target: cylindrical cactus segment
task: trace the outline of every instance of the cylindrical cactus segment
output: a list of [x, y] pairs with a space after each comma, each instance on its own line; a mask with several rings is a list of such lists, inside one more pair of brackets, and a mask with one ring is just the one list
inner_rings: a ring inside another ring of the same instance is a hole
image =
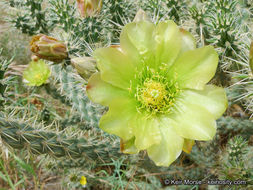
[[83, 158], [87, 159], [87, 161], [93, 161], [102, 162], [111, 161], [111, 158], [115, 158], [121, 155], [119, 148], [119, 144], [115, 142], [115, 146], [107, 146], [112, 143], [105, 143], [106, 139], [103, 140], [99, 139], [92, 141], [88, 141], [83, 138], [78, 139], [74, 138], [69, 138], [64, 135], [51, 132], [48, 132], [35, 129], [25, 124], [20, 124], [16, 122], [10, 121], [6, 121], [2, 118], [0, 118], [0, 137], [4, 144], [6, 144], [15, 149], [28, 149], [32, 153], [37, 155], [46, 154], [55, 157]]

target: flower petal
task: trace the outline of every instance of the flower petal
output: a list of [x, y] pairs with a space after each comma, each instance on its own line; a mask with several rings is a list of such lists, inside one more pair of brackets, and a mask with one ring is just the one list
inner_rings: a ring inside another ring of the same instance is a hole
[[110, 102], [114, 100], [115, 99], [123, 97], [127, 97], [128, 93], [127, 91], [114, 86], [106, 82], [101, 79], [101, 75], [99, 72], [94, 74], [89, 78], [88, 84], [86, 88], [87, 96], [88, 94], [89, 99], [96, 103], [98, 103], [105, 106], [109, 106]]
[[120, 50], [116, 48], [109, 47], [107, 48], [101, 48], [97, 50], [94, 52], [94, 56], [96, 59], [98, 63], [98, 67], [101, 73], [101, 79], [111, 84], [120, 88], [127, 89], [128, 89], [130, 85], [130, 81], [134, 76], [135, 69], [129, 57], [123, 54]]
[[205, 90], [198, 91], [200, 90], [185, 90], [182, 94], [183, 97], [185, 102], [191, 102], [192, 104], [196, 104], [204, 108], [210, 112], [214, 117], [214, 119], [218, 119], [225, 111], [227, 107], [228, 104], [226, 94], [224, 89], [223, 88], [212, 85], [206, 85], [204, 89]]
[[121, 152], [128, 154], [135, 154], [139, 152], [139, 151], [135, 146], [135, 137], [133, 137], [129, 140], [125, 141], [121, 139], [120, 144], [120, 148]]
[[188, 139], [184, 139], [183, 150], [185, 152], [189, 154], [191, 152], [192, 148], [195, 143], [195, 141], [193, 140]]
[[124, 98], [120, 99], [117, 99], [113, 101], [110, 105], [109, 110], [100, 120], [99, 125], [101, 129], [111, 134], [117, 135], [117, 136], [121, 137], [124, 141], [128, 140], [133, 137], [132, 127], [130, 124], [129, 120], [132, 120], [137, 113], [136, 110], [136, 106], [134, 101], [130, 99]]
[[139, 63], [144, 61], [144, 62], [148, 64], [153, 62], [152, 59], [154, 59], [154, 53], [153, 55], [154, 47], [154, 36], [155, 24], [146, 20], [141, 21], [129, 23], [123, 28], [120, 38], [120, 45], [123, 51], [124, 52], [134, 60], [136, 65], [141, 64]]
[[[186, 102], [183, 100], [178, 100], [174, 105], [176, 109], [173, 114], [169, 115], [167, 119], [171, 122], [174, 124], [173, 125], [174, 129], [177, 133], [179, 135], [185, 138], [195, 140], [211, 140], [215, 134], [216, 132], [216, 124], [214, 116], [206, 109], [198, 105], [193, 104], [188, 102]], [[171, 120], [171, 119], [175, 121], [173, 122]]]
[[160, 131], [162, 138], [161, 137], [161, 142], [158, 144], [156, 144], [147, 149], [148, 154], [150, 158], [154, 161], [157, 166], [169, 166], [172, 162], [176, 160], [182, 151], [184, 140], [184, 139], [177, 134], [174, 130], [170, 123], [168, 121], [164, 120], [164, 121], [160, 123]]
[[152, 145], [155, 144], [159, 144], [161, 140], [161, 136], [159, 128], [159, 122], [157, 118], [152, 118], [154, 117], [149, 118], [144, 114], [145, 115], [138, 114], [134, 119], [131, 123], [133, 127], [133, 131], [135, 138], [135, 145], [138, 150], [142, 150], [146, 149]]
[[211, 79], [215, 74], [218, 63], [218, 55], [217, 53], [212, 46], [207, 46], [193, 50], [188, 51], [182, 54], [181, 55], [172, 66], [169, 71], [168, 77], [170, 78], [174, 78], [179, 84], [181, 88], [187, 88], [201, 90], [203, 89], [205, 84], [211, 80]]
[[181, 37], [178, 26], [172, 21], [168, 21], [164, 21], [159, 23], [156, 28], [156, 34], [155, 38], [156, 44], [156, 65], [158, 66], [163, 63], [168, 65], [168, 67], [173, 64], [179, 53], [181, 48]]
[[196, 42], [194, 38], [191, 33], [181, 28], [180, 27], [180, 31], [182, 38], [182, 45], [180, 53], [186, 52], [187, 51], [196, 49]]

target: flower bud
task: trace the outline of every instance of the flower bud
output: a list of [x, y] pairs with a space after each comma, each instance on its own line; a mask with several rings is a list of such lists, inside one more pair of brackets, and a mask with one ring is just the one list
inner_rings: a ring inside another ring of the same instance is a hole
[[77, 6], [81, 16], [84, 17], [88, 17], [93, 16], [97, 13], [100, 12], [100, 11], [102, 7], [102, 0], [77, 0]]
[[252, 74], [253, 74], [253, 43], [252, 41], [250, 48], [250, 52], [249, 59], [250, 63], [249, 63]]
[[71, 62], [77, 71], [80, 76], [85, 79], [88, 79], [92, 74], [96, 72], [96, 63], [94, 59], [90, 57], [76, 57], [78, 58], [73, 58], [72, 57]]
[[68, 57], [66, 45], [62, 42], [57, 40], [57, 39], [47, 36], [43, 34], [34, 35], [30, 43], [30, 48], [33, 53], [38, 57], [42, 59], [43, 59], [56, 62], [60, 62]]

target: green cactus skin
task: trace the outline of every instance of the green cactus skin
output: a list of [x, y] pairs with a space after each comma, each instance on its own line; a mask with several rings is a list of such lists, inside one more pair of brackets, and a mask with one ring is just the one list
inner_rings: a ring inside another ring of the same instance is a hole
[[44, 0], [36, 0], [38, 1], [30, 0], [21, 1], [15, 0], [11, 0], [8, 4], [12, 7], [18, 7], [16, 8], [22, 7], [24, 11], [20, 14], [21, 13], [17, 13], [16, 17], [10, 21], [15, 25], [16, 28], [21, 30], [24, 33], [31, 35], [41, 33], [47, 34], [52, 28], [52, 25], [49, 24], [52, 23], [48, 21], [46, 17], [46, 11], [42, 9], [42, 4]]
[[68, 98], [71, 102], [74, 109], [78, 111], [78, 112], [81, 116], [86, 122], [88, 124], [95, 127], [98, 127], [98, 122], [103, 113], [104, 112], [105, 108], [98, 105], [96, 105], [91, 102], [86, 95], [85, 89], [85, 85], [83, 79], [79, 78], [77, 78], [78, 76], [74, 74], [72, 69], [71, 68], [71, 67], [66, 68], [66, 70], [63, 69], [62, 70], [60, 66], [54, 66], [52, 70], [53, 74], [59, 82], [60, 84], [60, 90], [61, 94]]
[[62, 134], [58, 134], [35, 129], [25, 124], [20, 124], [16, 122], [12, 121], [7, 121], [0, 117], [0, 136], [2, 141], [7, 145], [15, 149], [26, 149], [32, 153], [38, 155], [47, 154], [54, 157], [58, 158], [63, 157], [74, 159], [80, 158], [84, 158], [88, 161], [102, 163], [121, 156], [121, 154], [119, 151], [119, 143], [114, 143], [112, 147], [108, 147], [109, 143], [102, 139], [88, 139], [82, 138], [78, 139], [74, 138], [68, 138]]

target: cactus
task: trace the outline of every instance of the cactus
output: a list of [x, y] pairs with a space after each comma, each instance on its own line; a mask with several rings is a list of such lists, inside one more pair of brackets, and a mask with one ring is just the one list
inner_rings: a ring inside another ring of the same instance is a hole
[[150, 13], [155, 20], [157, 22], [161, 20], [169, 19], [172, 20], [178, 24], [180, 24], [180, 21], [184, 20], [186, 18], [187, 8], [186, 4], [187, 5], [185, 1], [169, 0], [146, 0], [148, 1], [143, 1], [141, 6], [143, 9], [144, 10]]
[[64, 95], [72, 102], [73, 108], [74, 109], [78, 111], [82, 118], [83, 119], [85, 119], [86, 123], [91, 126], [98, 127], [98, 123], [99, 119], [102, 115], [105, 109], [105, 108], [102, 107], [98, 105], [93, 104], [88, 98], [85, 94], [85, 81], [77, 75], [72, 72], [74, 71], [70, 68], [72, 67], [67, 67], [66, 70], [62, 69], [59, 65], [53, 67], [52, 71], [54, 76], [55, 76], [57, 81], [59, 81], [60, 85], [60, 92]]
[[61, 28], [65, 31], [67, 32], [75, 22], [76, 21], [75, 14], [76, 10], [75, 12], [74, 4], [69, 2], [68, 0], [52, 0], [50, 1], [49, 2], [49, 16], [51, 19], [49, 20], [53, 23], [54, 27], [56, 25]]
[[109, 38], [111, 43], [119, 43], [119, 41], [118, 40], [121, 29], [122, 25], [123, 26], [127, 23], [133, 20], [135, 15], [137, 11], [137, 6], [136, 1], [130, 0], [104, 0], [103, 9], [102, 7], [101, 13], [108, 16], [108, 19], [111, 29], [108, 34], [108, 38]]
[[221, 117], [217, 122], [219, 127], [218, 128], [219, 135], [225, 137], [225, 136], [229, 136], [231, 137], [236, 135], [239, 134], [245, 138], [249, 139], [250, 138], [250, 134], [252, 134], [253, 130], [252, 128], [253, 124], [253, 122], [249, 120], [245, 119], [237, 119], [230, 117]]
[[[245, 141], [241, 136], [237, 136], [229, 140], [227, 147], [227, 155], [223, 155], [223, 161], [219, 175], [221, 179], [237, 180], [239, 179], [244, 181], [248, 184], [252, 184], [253, 171], [251, 166], [246, 164], [248, 163], [246, 162], [245, 161], [245, 156], [247, 156], [247, 151], [248, 153], [247, 146], [247, 141]], [[245, 187], [246, 183], [239, 186], [242, 187], [240, 188]], [[252, 158], [252, 154], [251, 157], [247, 157], [247, 159], [251, 160]]]
[[8, 66], [11, 64], [12, 60], [13, 59], [7, 60], [5, 59], [1, 57], [1, 56], [3, 49], [0, 49], [0, 106], [2, 107], [5, 101], [5, 92], [7, 88], [8, 84], [10, 84], [13, 78], [14, 77], [5, 77]]
[[[241, 12], [236, 9], [236, 6], [239, 6], [237, 1], [231, 0], [213, 0], [211, 1], [206, 1], [199, 6], [193, 6], [190, 12], [191, 12], [192, 17], [196, 22], [198, 26], [197, 31], [201, 36], [203, 34], [204, 42], [208, 44], [213, 44], [222, 49], [221, 50], [222, 56], [233, 56], [239, 52], [239, 41], [240, 37], [239, 37], [243, 23]], [[201, 33], [200, 29], [202, 29], [202, 34]], [[241, 10], [243, 9], [238, 9]]]
[[206, 24], [207, 15], [205, 6], [199, 6], [199, 4], [195, 5], [195, 3], [189, 10], [189, 14], [191, 17], [195, 22], [197, 26], [196, 28], [196, 32], [200, 37], [201, 42], [208, 43], [206, 39], [210, 37], [210, 31], [208, 30], [208, 26]]
[[84, 158], [88, 161], [92, 162], [96, 161], [99, 163], [106, 161], [110, 161], [114, 157], [120, 157], [118, 141], [116, 141], [111, 148], [108, 148], [106, 141], [99, 139], [71, 138], [66, 137], [64, 134], [58, 134], [53, 132], [49, 132], [34, 128], [24, 123], [20, 124], [14, 121], [7, 121], [0, 117], [0, 136], [3, 142], [7, 145], [15, 149], [27, 149], [32, 153], [38, 155], [47, 154], [57, 158], [63, 157], [67, 157], [72, 159], [79, 158]]
[[66, 106], [71, 106], [70, 102], [68, 100], [67, 101], [65, 97], [61, 95], [53, 84], [49, 83], [47, 84], [45, 84], [44, 87], [47, 93], [47, 94], [51, 95], [51, 97], [55, 99], [59, 99], [61, 103], [68, 105]]
[[[210, 8], [212, 7], [212, 11], [209, 14], [211, 21], [210, 27], [213, 29], [212, 37], [206, 40], [210, 43], [214, 43], [219, 47], [223, 48], [223, 53], [227, 56], [233, 56], [234, 52], [238, 52], [239, 51], [238, 42], [239, 36], [236, 36], [240, 33], [239, 29], [240, 25], [238, 24], [242, 22], [240, 19], [240, 13], [238, 13], [237, 9], [236, 11], [237, 1], [232, 1], [224, 0], [220, 1], [216, 0], [215, 1], [211, 1]], [[230, 15], [232, 14], [236, 14], [237, 16], [235, 17]]]
[[14, 23], [15, 27], [19, 29], [24, 33], [31, 35], [35, 34], [42, 33], [46, 34], [51, 30], [52, 26], [48, 20], [47, 21], [46, 11], [42, 9], [42, 4], [44, 0], [32, 1], [34, 0], [27, 0], [23, 1], [17, 0], [11, 0], [9, 3], [11, 7], [21, 7], [24, 9], [20, 12], [17, 12], [17, 14], [15, 18], [10, 21]]
[[102, 17], [88, 17], [83, 19], [79, 19], [74, 25], [72, 25], [68, 34], [66, 34], [68, 40], [68, 44], [69, 54], [73, 55], [78, 56], [90, 55], [95, 47], [98, 46], [102, 46], [108, 43], [111, 39], [111, 32], [113, 29], [112, 24], [108, 22], [109, 18], [105, 15], [100, 16]]

